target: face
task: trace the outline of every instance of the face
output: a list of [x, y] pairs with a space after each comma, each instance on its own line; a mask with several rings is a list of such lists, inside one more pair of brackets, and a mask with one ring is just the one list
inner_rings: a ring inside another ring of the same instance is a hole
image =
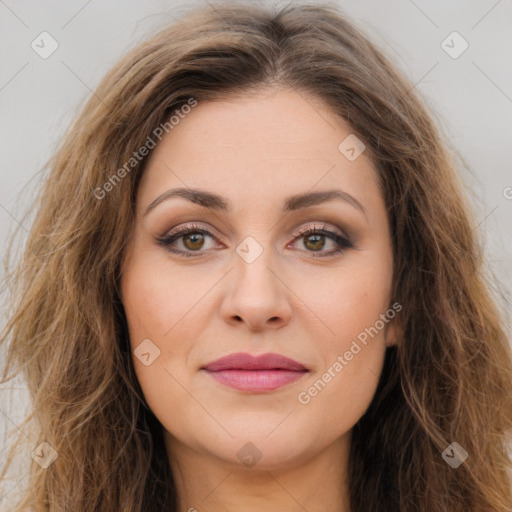
[[[163, 427], [167, 447], [177, 453], [186, 451], [227, 463], [270, 469], [302, 462], [349, 438], [350, 431], [371, 403], [381, 373], [386, 346], [395, 343], [395, 308], [390, 302], [393, 257], [386, 209], [374, 166], [364, 151], [360, 156], [352, 138], [340, 145], [351, 133], [350, 128], [317, 99], [288, 90], [268, 90], [256, 96], [199, 103], [153, 149], [138, 190], [136, 223], [122, 273], [121, 292], [129, 329], [135, 371], [148, 404]], [[244, 359], [240, 354], [273, 356], [256, 360]], [[230, 361], [210, 364], [231, 354], [239, 354]]]

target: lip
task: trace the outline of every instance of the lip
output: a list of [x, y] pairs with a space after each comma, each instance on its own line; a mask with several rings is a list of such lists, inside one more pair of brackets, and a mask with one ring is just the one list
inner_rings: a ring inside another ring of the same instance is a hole
[[308, 373], [308, 369], [298, 362], [282, 355], [271, 353], [256, 356], [246, 353], [239, 352], [228, 355], [212, 362], [202, 367], [213, 379], [222, 384], [242, 391], [257, 392], [271, 391], [296, 381]]
[[248, 353], [239, 352], [230, 354], [201, 367], [209, 371], [234, 370], [278, 370], [301, 371], [306, 370], [305, 366], [294, 360], [279, 354], [270, 353], [254, 356]]

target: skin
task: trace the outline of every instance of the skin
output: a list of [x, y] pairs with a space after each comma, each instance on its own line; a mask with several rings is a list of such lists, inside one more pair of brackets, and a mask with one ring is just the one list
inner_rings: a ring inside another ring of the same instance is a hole
[[[134, 356], [135, 371], [148, 405], [163, 426], [166, 447], [178, 492], [180, 511], [348, 511], [346, 478], [351, 430], [367, 409], [375, 392], [387, 348], [397, 340], [396, 319], [387, 323], [339, 372], [305, 405], [297, 399], [350, 349], [352, 341], [390, 308], [393, 256], [385, 203], [378, 186], [376, 171], [366, 152], [350, 162], [337, 148], [351, 132], [349, 127], [316, 98], [287, 89], [266, 89], [258, 94], [211, 102], [201, 102], [153, 149], [138, 190], [136, 224], [124, 264], [121, 291], [133, 351], [147, 338], [161, 353], [147, 366]], [[199, 368], [223, 356], [238, 351], [254, 354], [279, 353], [302, 363], [309, 371], [299, 380], [271, 392], [251, 393], [225, 387]], [[198, 188], [220, 195], [232, 204], [232, 212], [210, 210], [178, 196], [163, 201], [144, 215], [151, 202], [173, 187]], [[366, 212], [339, 198], [283, 214], [280, 209], [289, 195], [339, 188], [359, 200]], [[173, 242], [172, 248], [201, 255], [181, 257], [155, 242], [174, 228], [193, 224], [212, 233], [195, 239], [186, 235]], [[330, 237], [297, 236], [297, 228], [324, 228], [349, 237], [355, 246], [329, 256], [338, 245]], [[264, 251], [250, 264], [235, 251], [247, 236], [253, 237]], [[252, 465], [242, 463], [237, 453], [243, 447], [258, 460]]]

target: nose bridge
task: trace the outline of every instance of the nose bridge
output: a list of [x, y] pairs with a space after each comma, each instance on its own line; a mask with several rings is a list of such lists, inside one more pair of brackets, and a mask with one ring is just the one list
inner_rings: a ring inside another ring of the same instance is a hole
[[273, 325], [282, 325], [290, 320], [291, 309], [285, 287], [278, 276], [278, 272], [274, 271], [275, 260], [270, 242], [270, 237], [260, 237], [259, 241], [253, 236], [247, 236], [236, 248], [236, 255], [234, 255], [234, 270], [231, 274], [231, 285], [223, 304], [222, 313], [226, 321], [246, 322], [253, 329], [261, 329], [269, 322]]
[[235, 270], [233, 279], [235, 280], [235, 292], [239, 291], [243, 293], [250, 292], [250, 295], [255, 298], [261, 296], [267, 301], [276, 294], [280, 292], [276, 283], [277, 277], [271, 270], [274, 259], [270, 242], [270, 237], [259, 236], [258, 240], [253, 236], [248, 236], [236, 247]]

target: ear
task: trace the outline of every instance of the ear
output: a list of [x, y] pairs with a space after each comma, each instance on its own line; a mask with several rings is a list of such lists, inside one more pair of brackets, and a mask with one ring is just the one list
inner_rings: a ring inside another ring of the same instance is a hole
[[395, 346], [393, 345], [400, 346], [403, 339], [404, 329], [400, 319], [396, 316], [390, 320], [386, 327], [384, 335], [385, 339], [386, 347]]

